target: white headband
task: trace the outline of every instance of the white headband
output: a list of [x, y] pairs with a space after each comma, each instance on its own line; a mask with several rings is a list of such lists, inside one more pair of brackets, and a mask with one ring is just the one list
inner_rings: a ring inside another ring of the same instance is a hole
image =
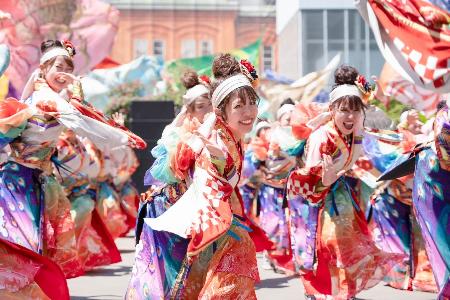
[[265, 121], [262, 121], [257, 124], [255, 130], [257, 134], [258, 132], [258, 131], [265, 128], [269, 128], [271, 127], [269, 123]]
[[295, 110], [295, 105], [291, 104], [284, 104], [278, 109], [277, 114], [277, 120], [278, 120], [286, 113], [291, 112]]
[[209, 93], [209, 89], [204, 85], [202, 84], [198, 84], [191, 88], [186, 91], [185, 95], [183, 95], [183, 103], [184, 105], [188, 105], [192, 103], [195, 99], [205, 94], [207, 94]]
[[223, 81], [214, 91], [211, 99], [213, 107], [217, 108], [222, 102], [230, 93], [238, 88], [246, 86], [248, 86], [252, 87], [252, 86], [249, 80], [245, 75], [241, 74], [237, 74]]
[[57, 56], [66, 56], [70, 58], [71, 57], [66, 49], [59, 47], [55, 47], [51, 49], [42, 56], [40, 60], [40, 65], [43, 65], [44, 63]]
[[360, 91], [357, 86], [348, 84], [342, 84], [344, 85], [340, 85], [330, 92], [330, 104], [342, 97], [347, 96], [356, 96], [362, 99], [362, 95]]

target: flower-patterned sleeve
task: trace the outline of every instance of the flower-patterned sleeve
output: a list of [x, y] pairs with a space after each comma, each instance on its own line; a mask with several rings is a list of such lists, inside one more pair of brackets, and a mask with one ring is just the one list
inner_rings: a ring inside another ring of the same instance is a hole
[[196, 155], [190, 146], [184, 142], [180, 141], [177, 145], [176, 150], [170, 160], [170, 168], [174, 175], [178, 180], [184, 180], [187, 176], [188, 171], [192, 168], [195, 162]]
[[291, 172], [288, 178], [287, 185], [288, 194], [289, 198], [293, 198], [300, 196], [313, 205], [320, 205], [330, 189], [322, 184], [322, 157], [324, 154], [331, 155], [335, 149], [335, 145], [321, 129], [312, 134], [309, 139], [306, 146], [304, 158], [304, 165]]
[[6, 146], [23, 132], [26, 126], [28, 120], [34, 113], [33, 108], [17, 100], [12, 98], [8, 98], [0, 102], [0, 149]]
[[[155, 230], [172, 232], [182, 237], [190, 238], [188, 249], [188, 255], [192, 256], [197, 254], [202, 250], [227, 232], [231, 225], [233, 218], [230, 202], [231, 196], [235, 186], [237, 185], [238, 177], [232, 157], [227, 152], [223, 158], [216, 157], [210, 153], [205, 146], [199, 153], [195, 161], [195, 167], [192, 182], [187, 190], [180, 199], [163, 214], [155, 219], [146, 219], [145, 221]], [[215, 144], [220, 144], [220, 141], [210, 141]], [[195, 152], [195, 147], [191, 147]]]

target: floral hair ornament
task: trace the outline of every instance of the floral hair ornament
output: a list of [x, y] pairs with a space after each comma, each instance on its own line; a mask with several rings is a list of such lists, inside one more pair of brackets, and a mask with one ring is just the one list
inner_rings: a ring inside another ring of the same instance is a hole
[[244, 75], [248, 77], [248, 78], [252, 84], [253, 88], [255, 88], [257, 87], [259, 82], [258, 77], [258, 75], [254, 66], [248, 60], [242, 59], [240, 62], [240, 67], [241, 71]]
[[210, 78], [206, 75], [203, 75], [199, 76], [199, 78], [200, 82], [206, 85], [210, 86], [211, 84]]
[[63, 46], [67, 51], [69, 53], [70, 57], [73, 57], [76, 53], [75, 48], [71, 41], [67, 40], [62, 40], [61, 42]]
[[372, 87], [363, 75], [358, 75], [355, 84], [360, 91], [362, 97], [362, 101], [366, 104], [370, 103], [374, 98], [374, 90]]

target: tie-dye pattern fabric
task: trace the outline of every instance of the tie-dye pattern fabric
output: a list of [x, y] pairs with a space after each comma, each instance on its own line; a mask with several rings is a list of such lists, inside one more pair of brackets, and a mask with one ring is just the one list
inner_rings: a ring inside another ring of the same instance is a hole
[[439, 291], [439, 299], [445, 299], [445, 297], [450, 297], [450, 187], [450, 172], [440, 168], [439, 160], [433, 149], [426, 149], [421, 152], [418, 157], [416, 163], [413, 197], [413, 202], [414, 212], [420, 227], [425, 243], [425, 247], [427, 251]]
[[0, 187], [0, 212], [3, 220], [1, 228], [3, 238], [49, 257], [58, 263], [68, 278], [81, 275], [83, 271], [77, 254], [74, 225], [70, 213], [70, 204], [61, 187], [53, 176], [46, 175], [41, 171], [29, 168], [13, 162], [9, 162], [1, 166], [0, 173], [1, 178]]
[[373, 241], [357, 196], [349, 179], [342, 177], [329, 187], [322, 186], [321, 177], [321, 159], [324, 154], [331, 156], [336, 170], [349, 170], [361, 154], [362, 137], [354, 134], [352, 139], [347, 143], [331, 121], [312, 133], [307, 143], [302, 159], [304, 166], [293, 171], [288, 180], [288, 202], [292, 219], [291, 228], [295, 261], [299, 266], [306, 294], [314, 296], [318, 299], [349, 299], [361, 291], [379, 283], [392, 267], [402, 259], [402, 255], [387, 253], [378, 249]]

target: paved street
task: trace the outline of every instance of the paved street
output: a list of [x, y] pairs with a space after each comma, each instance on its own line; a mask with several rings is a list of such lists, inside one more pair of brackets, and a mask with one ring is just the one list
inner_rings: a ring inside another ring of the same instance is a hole
[[[134, 253], [134, 237], [127, 237], [116, 240], [122, 255], [123, 262], [110, 266], [95, 270], [79, 278], [71, 279], [68, 281], [71, 296], [73, 300], [86, 300], [90, 299], [94, 300], [109, 300], [122, 299], [126, 290], [132, 266]], [[296, 300], [303, 299], [303, 288], [298, 278], [277, 274], [271, 271], [267, 271], [260, 268], [261, 282], [257, 287], [256, 292], [259, 300], [279, 299], [288, 300]], [[378, 286], [359, 295], [359, 299], [370, 300], [434, 300], [436, 295], [428, 293], [399, 291], [379, 284]]]

